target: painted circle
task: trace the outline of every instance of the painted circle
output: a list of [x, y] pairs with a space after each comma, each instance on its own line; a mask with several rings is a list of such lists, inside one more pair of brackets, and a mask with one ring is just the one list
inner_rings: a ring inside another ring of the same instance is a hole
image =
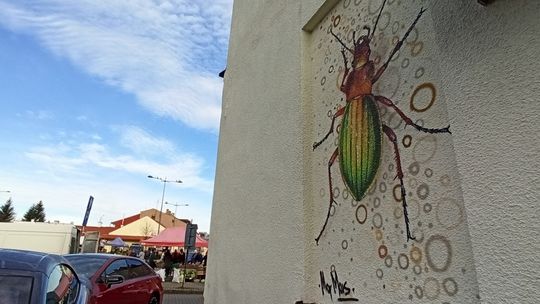
[[349, 196], [349, 192], [347, 188], [346, 189], [345, 188], [343, 192], [342, 190], [342, 195], [343, 199], [347, 200]]
[[347, 240], [343, 240], [341, 244], [343, 250], [346, 250], [348, 247], [348, 242]]
[[442, 281], [443, 290], [450, 296], [454, 296], [458, 291], [458, 286], [454, 279], [452, 278], [447, 278]]
[[403, 215], [403, 210], [402, 206], [396, 206], [394, 209], [394, 213], [393, 211], [394, 216], [396, 219], [400, 219]]
[[373, 216], [372, 221], [373, 226], [377, 228], [381, 228], [383, 224], [383, 220], [381, 214], [377, 213], [376, 212]]
[[409, 135], [405, 135], [402, 140], [402, 142], [403, 146], [407, 148], [411, 146], [412, 141], [412, 137]]
[[326, 83], [326, 78], [324, 75], [321, 79], [320, 84], [323, 85]]
[[400, 253], [398, 257], [398, 264], [401, 269], [407, 269], [409, 266], [409, 259], [407, 255], [403, 253]]
[[464, 218], [463, 209], [455, 199], [450, 197], [445, 197], [438, 201], [436, 208], [436, 218], [437, 222], [447, 229], [454, 229], [462, 223]]
[[431, 160], [434, 156], [437, 150], [437, 140], [435, 136], [431, 135], [427, 135], [418, 139], [415, 143], [413, 147], [413, 160], [420, 164], [425, 163]]
[[378, 254], [380, 258], [385, 258], [387, 256], [388, 252], [388, 250], [386, 246], [384, 245], [380, 245], [378, 249]]
[[412, 232], [413, 237], [415, 237], [415, 240], [413, 240], [417, 243], [422, 243], [424, 240], [424, 233], [422, 229], [417, 226], [414, 229], [413, 227], [411, 234]]
[[420, 169], [419, 163], [418, 162], [414, 162], [410, 164], [408, 168], [410, 173], [414, 176], [415, 176], [419, 173]]
[[380, 198], [376, 197], [376, 199], [375, 197], [373, 201], [374, 203], [374, 207], [377, 208], [379, 207], [381, 202]]
[[417, 195], [420, 199], [424, 200], [425, 199], [429, 196], [429, 187], [426, 183], [422, 183], [422, 184], [418, 186], [417, 191]]
[[[391, 128], [395, 130], [401, 129], [400, 128], [403, 123], [403, 119], [395, 112], [391, 112], [391, 113], [387, 121], [387, 125]], [[397, 123], [397, 124], [392, 122], [395, 120]]]
[[[374, 87], [375, 91], [384, 96], [390, 99], [394, 98], [397, 93], [401, 83], [401, 74], [399, 68], [395, 66], [390, 66], [386, 69], [384, 81], [376, 82]], [[396, 58], [399, 54], [398, 52]]]
[[387, 188], [386, 184], [383, 182], [381, 182], [379, 186], [380, 193], [381, 192], [383, 193], [386, 192]]
[[442, 176], [441, 177], [440, 179], [441, 185], [446, 186], [448, 186], [449, 185], [451, 180], [449, 176], [446, 174]]
[[418, 182], [414, 177], [412, 177], [408, 179], [408, 186], [412, 188], [415, 188], [417, 186]]
[[424, 171], [425, 176], [429, 178], [432, 177], [433, 173], [433, 170], [430, 168], [426, 168]]
[[376, 271], [376, 276], [380, 279], [382, 279], [383, 275], [383, 272], [381, 268], [378, 268]]
[[331, 216], [335, 216], [334, 215], [336, 211], [335, 205], [331, 205], [330, 210], [330, 211], [329, 215]]
[[383, 238], [383, 234], [381, 230], [380, 229], [376, 229], [375, 232], [375, 237], [377, 241], [379, 241]]
[[328, 70], [328, 73], [333, 73], [335, 69], [333, 65], [331, 65]]
[[408, 67], [410, 62], [408, 58], [404, 58], [401, 64], [402, 69], [403, 68], [407, 68]]
[[431, 212], [432, 210], [432, 205], [429, 203], [425, 203], [423, 207], [424, 212], [427, 213]]
[[343, 1], [343, 4], [344, 8], [349, 8], [347, 7], [351, 4], [351, 0], [347, 0]]
[[424, 295], [430, 300], [434, 300], [438, 298], [440, 293], [440, 288], [439, 283], [436, 278], [431, 277], [429, 277], [425, 279], [423, 288], [424, 292]]
[[385, 258], [384, 262], [385, 266], [389, 268], [392, 267], [393, 261], [391, 256], [389, 255], [388, 254]]
[[416, 264], [418, 264], [421, 262], [422, 258], [422, 252], [420, 248], [413, 245], [410, 251], [410, 257], [412, 262]]
[[415, 294], [418, 297], [416, 298], [422, 299], [423, 297], [423, 291], [422, 287], [418, 286], [416, 286], [414, 290]]
[[332, 192], [333, 198], [336, 199], [340, 196], [340, 189], [337, 187], [335, 187]]
[[366, 206], [363, 204], [362, 204], [358, 206], [356, 210], [356, 218], [358, 222], [358, 223], [363, 224], [366, 222], [368, 213]]
[[438, 272], [442, 272], [447, 271], [451, 263], [452, 255], [452, 249], [450, 243], [447, 238], [441, 235], [432, 235], [426, 242], [424, 252], [425, 250], [427, 264], [433, 271]]
[[418, 68], [415, 72], [415, 78], [417, 79], [421, 78], [424, 74], [425, 73], [425, 69], [422, 67]]
[[403, 200], [402, 197], [401, 190], [401, 186], [398, 184], [393, 187], [393, 196], [395, 201], [397, 202], [401, 202]]
[[[416, 87], [411, 96], [410, 101], [410, 106], [411, 110], [418, 112], [424, 112], [428, 110], [434, 103], [436, 98], [436, 90], [433, 84], [431, 83], [426, 82]], [[428, 99], [429, 101], [427, 104], [420, 107], [416, 104], [419, 103], [417, 99], [417, 95], [421, 94], [423, 95], [427, 93], [431, 95]], [[423, 92], [426, 91], [426, 93]]]
[[414, 265], [413, 267], [413, 271], [416, 275], [420, 275], [422, 271], [422, 267], [419, 265]]
[[338, 15], [332, 18], [333, 26], [336, 27], [338, 26], [341, 20], [341, 17], [342, 16]]
[[418, 55], [423, 49], [423, 42], [421, 41], [419, 42], [415, 42], [411, 50], [411, 55], [414, 57]]
[[408, 210], [409, 219], [412, 220], [414, 220], [418, 218], [420, 214], [421, 208], [420, 210], [420, 205], [418, 201], [419, 200], [412, 198], [414, 199], [409, 199]]
[[399, 28], [400, 25], [398, 21], [395, 21], [392, 26], [392, 34], [396, 34], [398, 32]]

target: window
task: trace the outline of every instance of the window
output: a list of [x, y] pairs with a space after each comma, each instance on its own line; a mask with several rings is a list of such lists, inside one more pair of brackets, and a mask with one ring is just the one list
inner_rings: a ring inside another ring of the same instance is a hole
[[129, 278], [128, 273], [128, 266], [125, 259], [120, 259], [114, 261], [108, 266], [104, 272], [105, 276], [116, 275], [120, 275], [127, 279]]
[[129, 268], [130, 278], [134, 278], [141, 277], [149, 275], [154, 274], [154, 271], [151, 269], [141, 261], [133, 259], [128, 259], [127, 261], [129, 265]]
[[72, 271], [68, 266], [60, 264], [55, 266], [51, 272], [48, 277], [46, 304], [67, 304], [75, 302], [79, 286], [79, 283]]
[[0, 275], [0, 300], [2, 303], [25, 304], [30, 303], [30, 299], [32, 291], [33, 278], [26, 276], [4, 275]]

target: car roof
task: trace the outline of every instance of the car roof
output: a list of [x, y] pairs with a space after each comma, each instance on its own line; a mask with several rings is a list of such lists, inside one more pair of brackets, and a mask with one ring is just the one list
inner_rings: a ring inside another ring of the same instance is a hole
[[6, 249], [0, 248], [0, 270], [4, 269], [38, 271], [48, 274], [53, 266], [60, 263], [68, 264], [68, 262], [60, 255], [25, 250], [11, 249]]
[[100, 253], [79, 253], [77, 254], [66, 254], [62, 256], [65, 257], [69, 259], [71, 257], [87, 257], [98, 258], [107, 259], [126, 258], [135, 258], [133, 257], [121, 255], [112, 254]]

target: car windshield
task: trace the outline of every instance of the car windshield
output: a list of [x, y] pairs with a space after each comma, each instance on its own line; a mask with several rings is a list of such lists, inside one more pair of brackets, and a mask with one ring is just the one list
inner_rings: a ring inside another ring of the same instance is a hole
[[30, 299], [32, 288], [33, 278], [28, 276], [4, 275], [0, 275], [0, 298], [2, 303], [23, 304], [30, 303]]
[[108, 257], [91, 256], [79, 255], [65, 255], [64, 257], [71, 263], [77, 274], [87, 278], [89, 278], [96, 273], [96, 272], [108, 259]]

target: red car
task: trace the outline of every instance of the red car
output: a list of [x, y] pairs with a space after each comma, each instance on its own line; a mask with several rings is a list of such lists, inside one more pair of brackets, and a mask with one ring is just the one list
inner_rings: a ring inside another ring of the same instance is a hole
[[105, 254], [69, 254], [64, 256], [71, 264], [79, 276], [87, 278], [91, 294], [89, 303], [94, 304], [158, 304], [162, 303], [163, 295], [163, 291], [161, 279], [150, 266], [140, 259], [126, 256]]

